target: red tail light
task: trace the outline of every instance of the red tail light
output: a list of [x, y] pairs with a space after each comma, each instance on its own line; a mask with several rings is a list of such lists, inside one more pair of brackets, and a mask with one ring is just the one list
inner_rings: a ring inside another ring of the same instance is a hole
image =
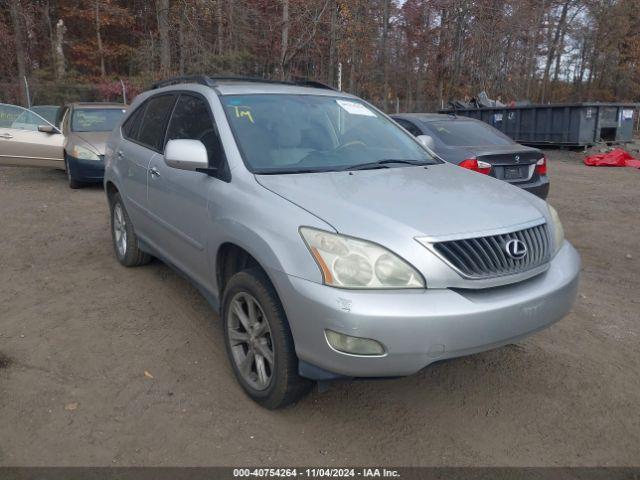
[[544, 157], [540, 159], [536, 162], [536, 168], [535, 170], [538, 175], [545, 176], [547, 175], [547, 161], [546, 156], [542, 156]]
[[459, 166], [464, 168], [478, 172], [482, 174], [489, 174], [491, 170], [491, 164], [482, 161], [478, 161], [475, 157], [470, 159], [466, 159], [459, 164]]

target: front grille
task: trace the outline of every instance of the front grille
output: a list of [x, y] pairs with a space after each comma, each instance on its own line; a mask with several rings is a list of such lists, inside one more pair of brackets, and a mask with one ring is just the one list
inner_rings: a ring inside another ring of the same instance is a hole
[[[466, 239], [438, 242], [433, 244], [436, 251], [440, 255], [456, 269], [465, 276], [470, 278], [479, 279], [522, 273], [540, 266], [548, 262], [550, 258], [550, 241], [546, 223], [537, 226], [509, 233]], [[506, 246], [507, 242], [516, 239], [526, 244], [527, 253], [522, 259], [514, 259], [507, 253]]]

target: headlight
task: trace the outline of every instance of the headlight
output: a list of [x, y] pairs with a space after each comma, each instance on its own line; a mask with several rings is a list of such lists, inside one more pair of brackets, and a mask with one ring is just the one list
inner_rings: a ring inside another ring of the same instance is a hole
[[553, 225], [554, 243], [554, 253], [560, 249], [564, 241], [564, 230], [561, 222], [558, 215], [557, 211], [550, 205], [548, 205]]
[[99, 156], [92, 151], [82, 146], [74, 145], [71, 151], [71, 156], [72, 156], [78, 159], [87, 160], [99, 160]]
[[396, 255], [379, 245], [366, 241], [306, 227], [301, 227], [300, 232], [306, 244], [321, 270], [325, 284], [337, 287], [355, 289], [387, 289], [410, 288], [425, 288], [425, 283], [422, 277], [412, 266]]

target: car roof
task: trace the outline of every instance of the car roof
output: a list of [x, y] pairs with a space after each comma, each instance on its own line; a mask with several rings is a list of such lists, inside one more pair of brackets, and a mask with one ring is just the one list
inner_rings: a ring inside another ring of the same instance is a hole
[[405, 113], [401, 114], [394, 114], [390, 117], [394, 118], [410, 120], [425, 122], [446, 121], [478, 121], [478, 120], [467, 117], [450, 114], [422, 113]]
[[293, 85], [274, 83], [246, 82], [238, 81], [230, 81], [228, 82], [219, 82], [215, 88], [220, 95], [249, 94], [299, 94], [331, 96], [338, 96], [351, 97], [351, 95], [345, 93], [330, 89], [298, 85]]
[[329, 86], [317, 81], [301, 79], [300, 80], [284, 81], [247, 77], [237, 77], [233, 76], [213, 77], [202, 75], [188, 75], [190, 76], [175, 77], [160, 81], [154, 84], [151, 89], [144, 92], [157, 91], [167, 91], [179, 89], [185, 90], [200, 91], [204, 88], [211, 88], [219, 95], [254, 94], [299, 94], [349, 97], [354, 98], [353, 95], [338, 91]]
[[349, 98], [356, 98], [352, 95], [347, 93], [329, 89], [293, 85], [270, 83], [248, 82], [219, 82], [216, 86], [209, 87], [192, 83], [180, 83], [145, 91], [145, 96], [158, 92], [164, 92], [186, 90], [203, 92], [203, 89], [212, 89], [220, 96], [233, 95], [264, 94], [291, 94], [304, 95], [333, 96]]

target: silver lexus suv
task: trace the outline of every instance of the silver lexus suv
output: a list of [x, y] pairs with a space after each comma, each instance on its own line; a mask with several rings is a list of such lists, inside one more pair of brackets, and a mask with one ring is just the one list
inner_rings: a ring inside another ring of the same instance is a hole
[[106, 143], [105, 186], [111, 213], [112, 238], [117, 258], [125, 266], [143, 265], [155, 256], [188, 276], [220, 314], [228, 356], [238, 381], [250, 397], [267, 408], [277, 408], [297, 400], [316, 381], [360, 377], [387, 377], [409, 375], [436, 361], [479, 352], [517, 341], [561, 319], [571, 309], [577, 290], [581, 258], [567, 241], [555, 210], [539, 198], [507, 183], [442, 161], [386, 115], [361, 99], [312, 82], [301, 84], [234, 78], [185, 77], [162, 82], [137, 98]]

